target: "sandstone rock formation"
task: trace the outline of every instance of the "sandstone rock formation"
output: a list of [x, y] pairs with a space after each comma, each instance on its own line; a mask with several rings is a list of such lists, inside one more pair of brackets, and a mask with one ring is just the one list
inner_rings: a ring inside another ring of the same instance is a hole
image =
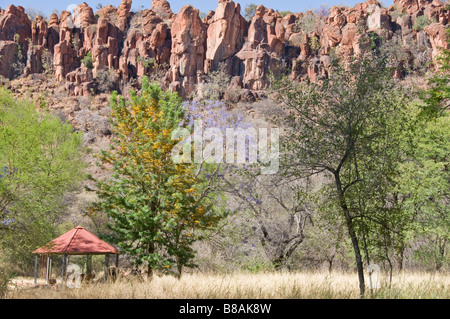
[[92, 24], [95, 24], [96, 20], [92, 8], [91, 9], [85, 1], [83, 4], [79, 5], [74, 9], [73, 14], [73, 20], [75, 27], [80, 28], [84, 28]]
[[1, 75], [7, 78], [13, 78], [15, 74], [15, 70], [13, 66], [16, 61], [18, 48], [18, 44], [13, 41], [0, 41], [0, 55], [1, 59], [0, 68], [0, 75]]
[[240, 13], [240, 5], [230, 0], [219, 0], [219, 4], [213, 16], [208, 20], [206, 58], [205, 73], [218, 69], [219, 63], [224, 62], [230, 64], [229, 62], [242, 47], [247, 31], [247, 23]]
[[429, 39], [431, 43], [433, 51], [433, 57], [437, 57], [438, 56], [440, 52], [440, 48], [448, 48], [449, 46], [446, 29], [442, 24], [438, 23], [433, 23], [429, 25], [424, 29], [426, 33], [429, 37]]
[[171, 19], [174, 15], [171, 9], [169, 2], [165, 0], [153, 0], [152, 3], [151, 10], [156, 14], [162, 18], [165, 19]]
[[177, 15], [172, 24], [172, 46], [170, 62], [171, 67], [170, 72], [171, 88], [180, 92], [182, 96], [186, 96], [194, 90], [194, 85], [199, 82], [199, 79], [203, 73], [206, 49], [206, 28], [199, 16], [199, 10], [190, 5], [183, 7]]
[[[402, 52], [410, 55], [404, 61], [418, 58], [430, 63], [437, 56], [441, 47], [450, 48], [446, 36], [446, 27], [450, 19], [450, 10], [441, 0], [395, 0], [392, 6], [385, 8], [376, 0], [369, 0], [351, 7], [333, 6], [326, 15], [309, 12], [284, 15], [263, 6], [258, 6], [255, 16], [248, 22], [242, 17], [240, 5], [231, 0], [219, 0], [217, 8], [202, 19], [198, 10], [191, 6], [185, 6], [176, 14], [172, 12], [169, 2], [165, 0], [153, 0], [150, 8], [135, 12], [131, 11], [132, 0], [122, 0], [118, 8], [108, 4], [95, 13], [85, 2], [77, 6], [73, 12], [63, 11], [60, 16], [52, 14], [47, 22], [39, 16], [31, 22], [22, 7], [11, 5], [0, 11], [0, 75], [10, 78], [17, 76], [18, 71], [27, 74], [42, 73], [48, 64], [42, 61], [50, 55], [53, 75], [57, 81], [63, 82], [71, 95], [88, 95], [97, 92], [103, 81], [113, 82], [115, 87], [122, 88], [137, 84], [142, 76], [147, 75], [159, 78], [160, 83], [187, 98], [211, 72], [223, 68], [231, 80], [231, 85], [246, 89], [242, 98], [248, 98], [268, 87], [268, 73], [290, 69], [292, 78], [298, 80], [307, 79], [316, 80], [327, 77], [331, 59], [336, 55], [346, 58], [361, 51], [361, 40], [367, 39], [369, 34], [388, 39], [399, 36], [403, 44]], [[421, 30], [414, 25], [421, 16], [426, 16], [432, 22]], [[93, 63], [85, 63], [90, 54]], [[401, 77], [403, 73], [397, 72], [395, 77]], [[414, 49], [421, 54], [414, 54]]]
[[22, 48], [26, 52], [28, 45], [28, 41], [27, 39], [31, 38], [31, 22], [25, 12], [24, 8], [20, 6], [16, 7], [14, 5], [10, 5], [0, 16], [0, 40], [5, 40], [16, 41]]
[[132, 1], [130, 0], [123, 0], [119, 6], [117, 12], [117, 26], [122, 32], [126, 30], [125, 29], [127, 25], [128, 18], [129, 18]]

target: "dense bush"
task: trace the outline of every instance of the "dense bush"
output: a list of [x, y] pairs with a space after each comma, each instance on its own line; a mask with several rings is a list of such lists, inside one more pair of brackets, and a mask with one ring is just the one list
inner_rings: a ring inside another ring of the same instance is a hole
[[99, 93], [109, 93], [112, 91], [117, 90], [118, 86], [117, 88], [118, 83], [115, 71], [111, 69], [105, 69], [101, 71], [100, 71], [95, 79], [95, 81], [97, 85], [97, 89]]
[[5, 269], [0, 266], [0, 299], [1, 299], [5, 298], [7, 292], [8, 286], [8, 284], [11, 278], [11, 274], [8, 273]]
[[428, 16], [424, 15], [422, 16], [417, 17], [416, 21], [413, 26], [413, 29], [417, 31], [420, 31], [424, 29], [425, 27], [434, 22]]
[[296, 24], [295, 29], [296, 32], [300, 32], [306, 34], [310, 34], [314, 32], [319, 32], [320, 21], [321, 17], [316, 14], [312, 13], [305, 15], [298, 20]]
[[83, 64], [84, 64], [86, 68], [91, 69], [93, 69], [94, 68], [93, 63], [93, 59], [91, 53], [89, 53], [91, 52], [87, 53], [83, 59], [81, 60]]

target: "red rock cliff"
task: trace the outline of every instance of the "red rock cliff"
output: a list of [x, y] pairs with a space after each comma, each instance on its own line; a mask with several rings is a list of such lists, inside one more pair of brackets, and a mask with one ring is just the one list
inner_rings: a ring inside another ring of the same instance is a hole
[[[26, 74], [44, 72], [44, 53], [52, 57], [51, 71], [57, 80], [65, 83], [66, 89], [73, 95], [89, 95], [96, 91], [96, 79], [105, 72], [123, 87], [127, 83], [135, 83], [139, 77], [163, 70], [165, 75], [162, 80], [165, 86], [186, 97], [203, 81], [206, 75], [223, 65], [224, 69], [233, 80], [233, 85], [242, 87], [251, 92], [265, 89], [268, 85], [267, 78], [269, 72], [283, 66], [292, 69], [292, 78], [300, 80], [308, 77], [313, 80], [327, 76], [331, 56], [336, 53], [347, 57], [360, 51], [360, 39], [371, 32], [387, 38], [397, 37], [408, 55], [406, 60], [415, 59], [412, 46], [419, 46], [421, 54], [435, 58], [441, 47], [449, 48], [445, 30], [450, 18], [450, 12], [441, 0], [395, 0], [392, 6], [384, 8], [375, 0], [357, 4], [352, 8], [336, 6], [323, 15], [310, 12], [281, 16], [278, 12], [260, 5], [250, 22], [242, 18], [240, 5], [230, 0], [219, 0], [217, 9], [202, 19], [198, 10], [189, 5], [183, 7], [177, 14], [173, 13], [168, 2], [164, 0], [154, 0], [151, 8], [131, 13], [131, 0], [123, 0], [118, 8], [108, 5], [95, 12], [85, 3], [77, 6], [73, 13], [63, 11], [59, 17], [53, 13], [47, 22], [39, 15], [35, 21], [30, 21], [23, 8], [11, 5], [5, 10], [0, 10], [0, 75], [10, 78], [16, 76], [12, 67], [21, 61], [26, 67], [22, 71]], [[89, 59], [88, 54], [92, 57], [92, 64], [81, 62]], [[400, 65], [396, 76], [401, 77], [402, 71]], [[424, 20], [429, 21], [420, 27]]]

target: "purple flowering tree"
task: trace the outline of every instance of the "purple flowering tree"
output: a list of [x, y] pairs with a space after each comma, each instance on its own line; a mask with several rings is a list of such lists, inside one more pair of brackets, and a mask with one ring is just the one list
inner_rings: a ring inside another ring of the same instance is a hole
[[[312, 211], [310, 200], [306, 191], [306, 183], [295, 181], [286, 180], [279, 174], [263, 174], [261, 169], [264, 164], [260, 161], [251, 164], [251, 145], [257, 143], [258, 136], [248, 134], [245, 141], [245, 163], [238, 163], [234, 161], [226, 161], [230, 158], [239, 159], [239, 148], [226, 149], [227, 144], [237, 146], [239, 136], [234, 135], [231, 143], [228, 139], [218, 141], [216, 145], [223, 145], [225, 151], [216, 158], [223, 158], [221, 162], [209, 163], [206, 155], [197, 163], [200, 173], [205, 174], [208, 181], [206, 189], [216, 205], [220, 205], [238, 214], [244, 211], [250, 212], [256, 227], [257, 238], [265, 255], [276, 270], [280, 269], [287, 265], [289, 259], [305, 238], [304, 232], [306, 226], [311, 219]], [[227, 129], [240, 130], [248, 133], [252, 129], [257, 131], [258, 127], [254, 126], [239, 113], [228, 110], [223, 103], [216, 101], [209, 101], [197, 102], [193, 101], [184, 104], [187, 115], [186, 122], [182, 125], [192, 132], [190, 141], [195, 145], [195, 139], [201, 135], [203, 143], [201, 147], [206, 150], [209, 144], [218, 136], [227, 137]], [[208, 129], [215, 129], [217, 136], [209, 140], [204, 138]], [[201, 134], [195, 132], [196, 124], [201, 121]], [[193, 152], [198, 151], [198, 143]]]

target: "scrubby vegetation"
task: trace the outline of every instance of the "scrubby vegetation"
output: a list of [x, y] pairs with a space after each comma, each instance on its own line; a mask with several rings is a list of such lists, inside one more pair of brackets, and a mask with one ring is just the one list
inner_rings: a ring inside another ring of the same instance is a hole
[[93, 67], [93, 59], [91, 54], [90, 52], [85, 55], [85, 56], [81, 61], [84, 65], [85, 67], [89, 69], [93, 69], [94, 65]]
[[417, 31], [420, 31], [424, 29], [425, 27], [434, 22], [428, 16], [424, 15], [417, 17], [416, 21], [413, 26], [413, 29]]

